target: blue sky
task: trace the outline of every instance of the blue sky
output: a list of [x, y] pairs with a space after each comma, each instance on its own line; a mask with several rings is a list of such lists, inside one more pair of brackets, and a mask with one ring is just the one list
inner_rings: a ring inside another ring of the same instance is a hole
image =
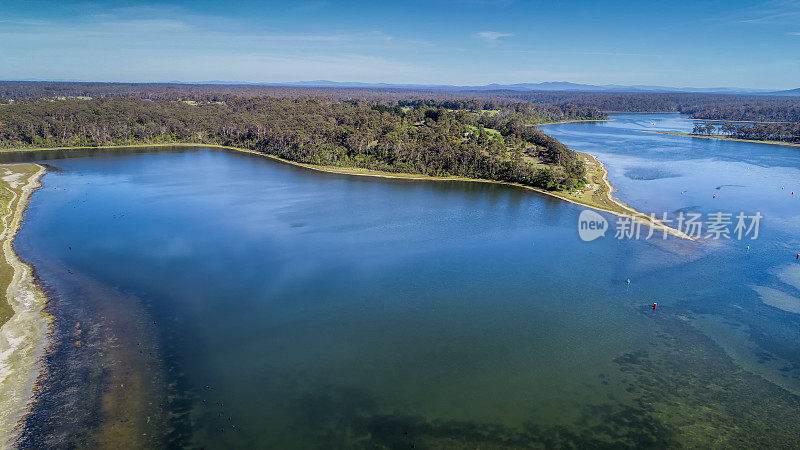
[[753, 1], [545, 1], [499, 0], [351, 1], [157, 0], [153, 2], [0, 0], [0, 79], [70, 79], [108, 81], [200, 81], [215, 80], [261, 82], [319, 80], [468, 85], [552, 81], [600, 84], [636, 84], [703, 87], [731, 86], [749, 88], [784, 89], [800, 87], [800, 0]]

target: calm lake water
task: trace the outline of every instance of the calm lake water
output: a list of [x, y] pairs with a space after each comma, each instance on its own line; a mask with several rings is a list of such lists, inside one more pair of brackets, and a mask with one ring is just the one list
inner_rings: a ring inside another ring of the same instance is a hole
[[800, 440], [800, 308], [800, 171], [800, 149], [642, 133], [649, 130], [690, 130], [693, 123], [673, 115], [617, 115], [612, 122], [559, 124], [541, 128], [572, 148], [597, 155], [607, 166], [618, 197], [645, 212], [762, 213], [758, 240], [618, 240], [612, 236], [617, 217], [605, 215], [612, 228], [605, 238], [583, 243], [577, 233], [579, 206], [518, 189], [489, 184], [374, 179], [314, 172], [254, 156], [209, 149], [167, 152], [114, 152], [52, 160], [42, 189], [35, 193], [15, 246], [22, 258], [34, 264], [57, 317], [44, 390], [25, 426], [23, 446], [83, 444], [118, 410], [143, 424], [143, 444], [220, 448], [461, 447], [588, 446], [793, 446]]

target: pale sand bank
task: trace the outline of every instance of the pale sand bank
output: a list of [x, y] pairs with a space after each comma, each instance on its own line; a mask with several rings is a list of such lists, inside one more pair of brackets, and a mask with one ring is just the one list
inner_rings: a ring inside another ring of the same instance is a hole
[[14, 251], [12, 244], [32, 192], [40, 186], [40, 179], [45, 171], [43, 167], [31, 164], [0, 165], [0, 187], [9, 193], [10, 199], [6, 213], [2, 217], [2, 230], [0, 237], [4, 259], [14, 272], [6, 291], [6, 300], [13, 310], [13, 315], [0, 329], [0, 446], [9, 448], [17, 437], [17, 425], [25, 414], [40, 370], [40, 362], [44, 352], [46, 337], [50, 320], [43, 311], [47, 299], [36, 283], [31, 267], [20, 260]]
[[750, 286], [760, 297], [762, 302], [766, 304], [785, 311], [800, 314], [800, 298], [795, 297], [784, 292], [776, 289], [763, 286], [755, 286]]

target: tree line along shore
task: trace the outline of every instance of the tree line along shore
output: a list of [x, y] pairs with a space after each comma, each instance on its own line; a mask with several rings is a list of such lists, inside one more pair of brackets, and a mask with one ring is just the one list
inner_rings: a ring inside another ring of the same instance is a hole
[[390, 104], [361, 100], [338, 100], [325, 97], [230, 97], [223, 101], [181, 101], [132, 98], [60, 99], [20, 101], [0, 107], [0, 148], [92, 147], [97, 146], [176, 143], [214, 144], [253, 150], [298, 163], [440, 177], [459, 177], [509, 182], [555, 191], [568, 191], [586, 185], [584, 161], [574, 151], [538, 130], [537, 124], [569, 120], [594, 120], [606, 117], [594, 108], [561, 107], [523, 102], [508, 104], [495, 109], [485, 109], [486, 105], [462, 105], [456, 102], [409, 104], [399, 102]]
[[733, 140], [750, 141], [761, 141], [769, 143], [782, 143], [800, 145], [800, 122], [744, 123], [699, 121], [694, 124], [692, 132], [683, 134], [695, 136], [725, 138], [729, 138]]

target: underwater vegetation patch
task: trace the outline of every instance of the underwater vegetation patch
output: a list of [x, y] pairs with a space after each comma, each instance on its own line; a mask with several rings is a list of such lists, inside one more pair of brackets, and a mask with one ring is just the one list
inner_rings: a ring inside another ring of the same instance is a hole
[[658, 318], [659, 342], [647, 350], [640, 350], [620, 355], [613, 360], [620, 370], [616, 375], [600, 375], [600, 384], [607, 385], [610, 378], [621, 384], [633, 401], [618, 401], [610, 397], [608, 402], [585, 405], [577, 418], [571, 422], [557, 425], [528, 422], [521, 427], [510, 427], [503, 424], [430, 418], [400, 411], [389, 413], [381, 410], [375, 399], [363, 390], [332, 386], [316, 387], [300, 392], [291, 406], [295, 423], [323, 447], [456, 449], [569, 448], [793, 448], [800, 442], [800, 397], [754, 374], [741, 369], [709, 338], [686, 323], [671, 317]]
[[664, 331], [660, 333], [660, 344], [647, 351], [632, 352], [615, 358], [630, 392], [641, 407], [645, 408], [670, 429], [676, 430], [677, 445], [687, 447], [744, 448], [795, 448], [800, 442], [800, 397], [760, 376], [742, 369], [711, 339], [687, 324], [674, 318], [666, 317], [660, 323]]
[[612, 402], [587, 406], [578, 421], [569, 425], [546, 426], [531, 422], [518, 429], [501, 424], [466, 421], [429, 419], [422, 416], [399, 413], [381, 413], [376, 402], [366, 393], [357, 389], [325, 387], [303, 393], [294, 404], [294, 416], [298, 427], [307, 430], [322, 447], [345, 448], [500, 449], [523, 448], [666, 448], [675, 445], [675, 430], [670, 429], [644, 408], [628, 406]]

